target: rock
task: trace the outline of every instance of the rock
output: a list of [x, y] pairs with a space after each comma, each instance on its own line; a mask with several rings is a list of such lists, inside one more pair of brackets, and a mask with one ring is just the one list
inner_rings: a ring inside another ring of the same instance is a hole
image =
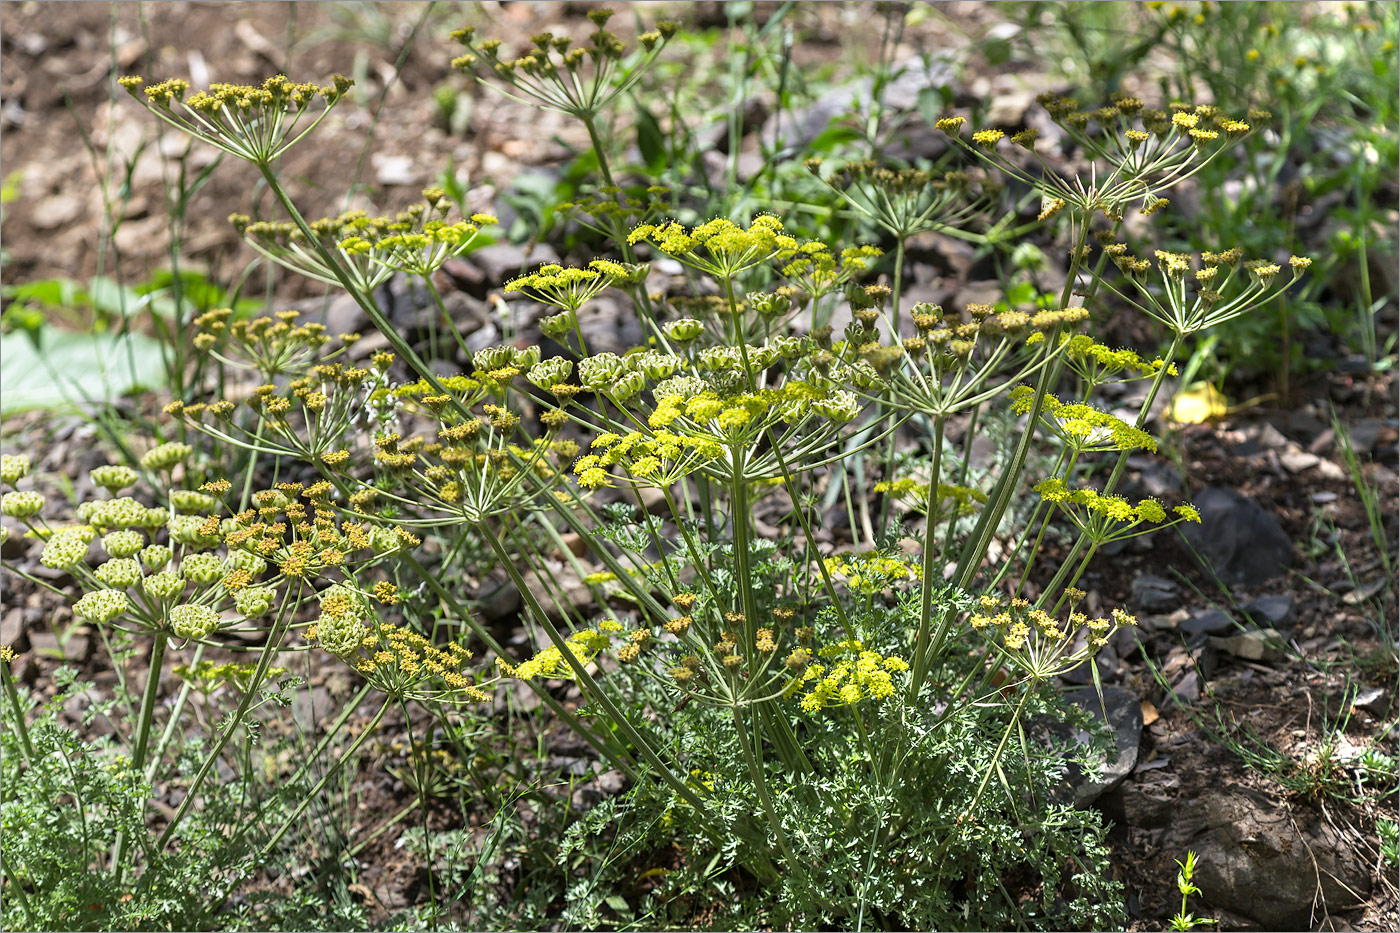
[[1283, 655], [1282, 648], [1277, 639], [1277, 633], [1258, 630], [1253, 630], [1222, 638], [1210, 638], [1210, 644], [1217, 649], [1246, 660], [1265, 663], [1279, 660]]
[[1250, 789], [1234, 787], [1197, 800], [1177, 812], [1181, 842], [1168, 848], [1183, 851], [1188, 847], [1197, 853], [1196, 882], [1208, 904], [1242, 915], [1271, 930], [1311, 930], [1322, 917], [1321, 901], [1314, 898], [1320, 888], [1328, 910], [1346, 909], [1371, 892], [1371, 876], [1356, 847], [1320, 819], [1309, 829], [1301, 813], [1296, 814]]
[[1389, 711], [1391, 703], [1384, 688], [1377, 687], [1359, 691], [1353, 699], [1352, 704], [1353, 708], [1365, 710], [1378, 718], [1384, 717]]
[[8, 610], [0, 620], [0, 645], [7, 646], [19, 653], [29, 650], [30, 644], [24, 633], [24, 610], [18, 606]]
[[1181, 533], [1210, 570], [1226, 584], [1233, 586], [1256, 586], [1279, 575], [1293, 562], [1292, 541], [1283, 530], [1277, 516], [1267, 511], [1252, 499], [1230, 489], [1219, 487], [1208, 487], [1195, 497], [1194, 504], [1201, 514], [1201, 524], [1187, 523]]
[[1280, 463], [1288, 472], [1296, 474], [1315, 467], [1321, 462], [1321, 458], [1315, 454], [1295, 449], [1286, 451], [1280, 455]]
[[505, 242], [499, 242], [471, 251], [464, 259], [482, 272], [488, 289], [498, 289], [507, 281], [529, 268], [542, 264], [560, 262], [559, 256], [549, 244], [537, 244], [531, 249]]
[[1140, 829], [1159, 829], [1171, 826], [1178, 811], [1178, 803], [1169, 791], [1179, 785], [1179, 781], [1145, 781], [1137, 779], [1123, 783], [1118, 789], [1105, 793], [1099, 802], [1099, 806], [1107, 817], [1116, 823]]
[[629, 307], [625, 311], [618, 302], [607, 296], [600, 296], [589, 303], [579, 314], [579, 324], [589, 353], [612, 352], [621, 355], [631, 348], [645, 343], [647, 336], [636, 316]]
[[1132, 585], [1132, 599], [1135, 606], [1144, 611], [1154, 613], [1170, 611], [1179, 604], [1179, 587], [1174, 581], [1149, 574], [1142, 574], [1134, 579]]
[[1173, 687], [1172, 694], [1179, 705], [1190, 704], [1200, 699], [1200, 680], [1198, 672], [1194, 669], [1186, 672]]
[[1375, 446], [1383, 428], [1386, 427], [1387, 422], [1379, 419], [1370, 418], [1360, 420], [1348, 430], [1349, 440], [1354, 452], [1361, 456], [1370, 453]]
[[[1141, 702], [1132, 691], [1118, 687], [1104, 687], [1101, 704], [1099, 695], [1093, 687], [1087, 687], [1067, 694], [1066, 699], [1086, 710], [1095, 721], [1103, 724], [1105, 708], [1108, 716], [1107, 723], [1113, 732], [1112, 758], [1105, 756], [1097, 778], [1090, 778], [1074, 767], [1066, 778], [1072, 790], [1074, 805], [1082, 809], [1121, 784], [1137, 765], [1139, 746], [1143, 725]], [[1076, 737], [1082, 742], [1087, 742], [1090, 737], [1086, 732]]]
[[502, 621], [515, 616], [520, 610], [523, 604], [521, 594], [513, 582], [502, 572], [494, 572], [481, 581], [478, 597], [475, 603], [483, 618], [489, 622]]
[[1242, 608], [1244, 613], [1259, 627], [1271, 627], [1285, 632], [1291, 630], [1296, 621], [1295, 600], [1290, 594], [1271, 594], [1257, 597], [1245, 604]]
[[1267, 930], [1332, 929], [1322, 908], [1334, 912], [1352, 908], [1371, 891], [1370, 867], [1362, 859], [1359, 848], [1309, 808], [1292, 808], [1251, 789], [1215, 784], [1187, 792], [1171, 774], [1158, 779], [1135, 778], [1101, 799], [1100, 806], [1108, 818], [1149, 840], [1153, 851], [1161, 853], [1164, 869], [1190, 849], [1198, 854], [1195, 881], [1212, 913], [1229, 920], [1229, 929], [1260, 927]]
[[76, 194], [68, 192], [62, 192], [46, 198], [36, 205], [31, 216], [31, 223], [39, 230], [51, 230], [74, 223], [84, 214], [86, 207], [85, 200]]
[[1235, 628], [1235, 621], [1226, 613], [1220, 610], [1208, 610], [1194, 614], [1181, 624], [1180, 630], [1189, 634], [1199, 634], [1204, 633], [1212, 635], [1222, 634]]
[[371, 159], [376, 171], [376, 181], [382, 186], [416, 186], [421, 184], [424, 177], [422, 172], [415, 169], [412, 158], [403, 155], [376, 154]]
[[30, 632], [29, 637], [30, 646], [34, 654], [69, 662], [82, 663], [90, 656], [92, 648], [90, 634], [84, 625], [69, 630], [61, 641], [54, 632], [48, 631]]
[[0, 558], [12, 561], [17, 560], [25, 551], [29, 542], [24, 536], [25, 528], [18, 526], [6, 526], [8, 534], [4, 542], [0, 547]]

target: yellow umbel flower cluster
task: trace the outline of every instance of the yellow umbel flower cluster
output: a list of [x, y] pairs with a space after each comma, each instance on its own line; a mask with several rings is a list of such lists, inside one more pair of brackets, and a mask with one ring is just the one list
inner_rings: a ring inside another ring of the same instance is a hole
[[[1081, 403], [1063, 403], [1056, 396], [1047, 393], [1044, 400], [1041, 417], [1042, 422], [1067, 445], [1078, 452], [1093, 451], [1125, 451], [1143, 449], [1156, 452], [1158, 443], [1149, 433], [1129, 425], [1115, 416]], [[1012, 390], [1010, 397], [1013, 411], [1017, 414], [1027, 414], [1033, 409], [1035, 391], [1031, 386], [1021, 385]]]
[[[190, 85], [184, 79], [172, 79], [144, 88], [145, 105], [156, 115], [185, 132], [217, 148], [261, 166], [267, 166], [308, 134], [354, 84], [350, 79], [337, 75], [329, 86], [292, 82], [283, 75], [274, 75], [258, 86], [217, 83], [186, 98]], [[136, 98], [144, 82], [140, 76], [124, 76], [117, 81]], [[303, 126], [302, 121], [319, 99], [324, 107]]]
[[[1091, 488], [1071, 488], [1063, 478], [1052, 477], [1036, 484], [1033, 488], [1043, 500], [1056, 506], [1097, 545], [1147, 533], [1152, 528], [1139, 528], [1144, 524], [1158, 526], [1168, 519], [1168, 512], [1155, 498], [1140, 499], [1135, 505], [1119, 495], [1104, 495]], [[1200, 514], [1191, 504], [1180, 504], [1171, 509], [1176, 517], [1169, 524], [1175, 524], [1185, 521], [1200, 522]]]
[[810, 686], [800, 701], [801, 709], [810, 713], [832, 706], [849, 706], [867, 698], [878, 700], [891, 696], [896, 690], [891, 675], [908, 671], [908, 664], [896, 655], [882, 656], [855, 639], [845, 639], [818, 649], [818, 656], [829, 660], [827, 664], [811, 664], [794, 683], [794, 687]]
[[730, 280], [745, 271], [770, 261], [783, 261], [796, 257], [803, 248], [819, 251], [830, 249], [824, 243], [800, 244], [798, 240], [784, 232], [783, 224], [776, 216], [764, 214], [755, 218], [747, 229], [727, 219], [718, 218], [689, 229], [678, 223], [638, 225], [628, 236], [629, 245], [645, 242], [683, 263], [722, 280]]
[[[506, 674], [522, 680], [535, 678], [572, 680], [576, 675], [558, 646], [551, 645], [517, 666], [513, 666], [499, 656], [495, 663]], [[596, 655], [610, 646], [612, 638], [600, 628], [596, 630], [584, 630], [573, 633], [566, 641], [567, 649], [583, 664], [591, 662]]]
[[832, 577], [842, 582], [852, 591], [868, 595], [878, 593], [898, 583], [916, 581], [922, 578], [922, 567], [903, 556], [877, 551], [863, 553], [838, 555], [824, 559], [825, 568]]

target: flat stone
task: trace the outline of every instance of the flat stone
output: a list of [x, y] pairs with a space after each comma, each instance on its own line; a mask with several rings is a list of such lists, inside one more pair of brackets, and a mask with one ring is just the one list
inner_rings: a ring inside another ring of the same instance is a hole
[[29, 641], [24, 636], [24, 610], [20, 607], [14, 607], [7, 611], [0, 620], [0, 645], [11, 647], [16, 653], [22, 653], [29, 649]]
[[1352, 702], [1353, 708], [1362, 709], [1377, 717], [1383, 717], [1388, 713], [1392, 704], [1384, 688], [1376, 687], [1358, 691]]
[[1147, 612], [1157, 613], [1169, 611], [1179, 605], [1179, 586], [1172, 580], [1148, 574], [1141, 574], [1133, 580], [1131, 589], [1134, 605]]
[[1269, 594], [1252, 599], [1242, 607], [1245, 614], [1260, 627], [1271, 627], [1285, 632], [1291, 630], [1296, 621], [1295, 600], [1291, 594]]
[[1270, 662], [1279, 660], [1282, 656], [1282, 650], [1276, 633], [1259, 630], [1253, 630], [1222, 638], [1211, 638], [1210, 643], [1214, 648], [1245, 660], [1260, 662]]
[[1199, 857], [1195, 881], [1209, 905], [1237, 913], [1273, 930], [1314, 929], [1323, 916], [1322, 900], [1315, 900], [1319, 884], [1328, 909], [1346, 909], [1371, 892], [1371, 872], [1357, 851], [1323, 820], [1309, 821], [1303, 813], [1276, 804], [1261, 793], [1235, 786], [1218, 795], [1195, 800], [1178, 812], [1178, 818], [1195, 830], [1186, 841]]
[[1194, 614], [1180, 625], [1180, 630], [1190, 634], [1197, 634], [1204, 633], [1213, 635], [1222, 634], [1235, 628], [1235, 621], [1226, 613], [1220, 610], [1211, 609]]
[[509, 279], [532, 267], [547, 263], [559, 263], [559, 256], [551, 246], [541, 243], [528, 250], [521, 246], [504, 242], [499, 242], [471, 251], [464, 259], [484, 272], [488, 288], [499, 288]]
[[[1096, 722], [1103, 723], [1106, 709], [1107, 723], [1113, 733], [1113, 747], [1103, 761], [1097, 777], [1091, 778], [1074, 768], [1067, 779], [1072, 789], [1075, 806], [1082, 809], [1120, 785], [1137, 765], [1143, 722], [1141, 703], [1136, 694], [1125, 688], [1109, 686], [1103, 689], [1102, 704], [1097, 690], [1087, 687], [1067, 694], [1066, 699], [1085, 710]], [[1080, 740], [1086, 742], [1091, 738], [1087, 733], [1080, 733]]]
[[1201, 524], [1185, 523], [1181, 533], [1211, 571], [1229, 586], [1257, 586], [1279, 575], [1293, 562], [1293, 543], [1284, 531], [1277, 516], [1261, 507], [1257, 502], [1232, 489], [1207, 486], [1193, 501], [1201, 516]]
[[1296, 474], [1315, 467], [1321, 462], [1321, 458], [1315, 454], [1299, 450], [1289, 450], [1280, 455], [1280, 462], [1284, 469], [1291, 473]]

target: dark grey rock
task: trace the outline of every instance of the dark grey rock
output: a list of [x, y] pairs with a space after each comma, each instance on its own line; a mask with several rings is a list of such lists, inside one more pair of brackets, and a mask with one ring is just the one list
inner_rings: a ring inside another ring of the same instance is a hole
[[23, 555], [29, 543], [24, 537], [25, 528], [19, 527], [7, 527], [9, 532], [4, 542], [0, 547], [0, 558], [12, 561], [16, 560]]
[[508, 280], [525, 271], [543, 264], [560, 262], [560, 258], [553, 248], [547, 244], [537, 244], [531, 249], [505, 242], [499, 242], [473, 251], [463, 258], [482, 272], [488, 289], [499, 288]]
[[1296, 621], [1295, 602], [1293, 596], [1286, 594], [1271, 594], [1258, 597], [1245, 604], [1242, 608], [1244, 612], [1253, 621], [1261, 627], [1271, 627], [1285, 632], [1291, 630]]
[[1206, 487], [1193, 501], [1201, 516], [1201, 524], [1187, 523], [1182, 527], [1182, 535], [1210, 571], [1226, 584], [1233, 586], [1256, 586], [1281, 574], [1293, 561], [1292, 543], [1275, 515], [1267, 511], [1252, 499], [1228, 488]]
[[1355, 695], [1352, 705], [1356, 708], [1365, 710], [1378, 718], [1386, 715], [1390, 710], [1391, 702], [1384, 688], [1376, 687], [1360, 691]]
[[1190, 634], [1197, 634], [1204, 633], [1214, 635], [1220, 635], [1235, 629], [1235, 622], [1228, 614], [1220, 610], [1208, 610], [1194, 614], [1180, 625], [1180, 631]]
[[1312, 930], [1322, 918], [1320, 892], [1330, 910], [1346, 909], [1371, 891], [1371, 873], [1355, 845], [1344, 839], [1324, 820], [1309, 826], [1304, 814], [1295, 812], [1250, 789], [1235, 787], [1197, 801], [1179, 811], [1183, 834], [1182, 850], [1188, 845], [1198, 856], [1196, 882], [1208, 904], [1242, 915], [1272, 930]]
[[29, 650], [29, 640], [25, 637], [24, 624], [24, 610], [19, 607], [13, 607], [0, 618], [0, 645], [11, 647], [17, 654]]
[[[1140, 739], [1143, 728], [1141, 704], [1136, 694], [1124, 688], [1110, 686], [1103, 689], [1102, 704], [1097, 690], [1087, 687], [1067, 694], [1066, 699], [1084, 709], [1096, 722], [1103, 723], [1106, 709], [1108, 726], [1114, 732], [1110, 756], [1104, 756], [1098, 776], [1092, 778], [1075, 768], [1067, 777], [1076, 807], [1084, 808], [1106, 793], [1118, 787], [1137, 765]], [[1091, 738], [1086, 732], [1076, 737], [1085, 743]]]
[[1242, 787], [1214, 785], [1188, 792], [1170, 775], [1166, 780], [1152, 781], [1136, 778], [1103, 798], [1100, 804], [1106, 816], [1120, 825], [1149, 834], [1154, 850], [1163, 854], [1197, 852], [1196, 882], [1211, 913], [1229, 921], [1227, 928], [1279, 930], [1332, 929], [1322, 905], [1332, 912], [1350, 909], [1371, 893], [1371, 868], [1362, 859], [1360, 846], [1349, 840], [1311, 808], [1280, 804], [1259, 792]]
[[1134, 605], [1147, 612], [1167, 612], [1175, 608], [1180, 602], [1178, 585], [1172, 580], [1148, 574], [1141, 574], [1132, 583], [1132, 597]]

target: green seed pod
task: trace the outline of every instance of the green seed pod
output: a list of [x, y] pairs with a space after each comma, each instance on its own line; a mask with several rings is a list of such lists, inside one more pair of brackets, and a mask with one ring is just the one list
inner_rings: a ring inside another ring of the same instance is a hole
[[516, 350], [514, 356], [512, 364], [514, 367], [523, 371], [527, 370], [540, 361], [541, 355], [540, 349], [537, 345], [533, 345], [521, 350]]
[[108, 623], [126, 611], [130, 604], [124, 593], [112, 590], [100, 590], [87, 593], [72, 607], [75, 615], [88, 621], [100, 624]]
[[114, 558], [101, 565], [93, 572], [97, 579], [106, 586], [114, 590], [125, 590], [137, 584], [142, 577], [140, 566], [136, 560], [129, 558]]
[[134, 485], [139, 478], [138, 472], [129, 466], [119, 465], [104, 465], [90, 471], [90, 477], [95, 485], [106, 489], [114, 495], [121, 490]]
[[147, 509], [131, 497], [124, 497], [96, 502], [87, 520], [97, 528], [122, 528], [143, 527]]
[[573, 314], [567, 311], [543, 318], [539, 321], [540, 332], [543, 336], [553, 340], [559, 341], [573, 329]]
[[652, 351], [648, 351], [630, 359], [635, 370], [645, 374], [647, 378], [655, 382], [669, 378], [679, 369], [681, 362], [680, 358]]
[[211, 548], [220, 544], [220, 539], [217, 533], [209, 535], [203, 534], [202, 530], [205, 520], [199, 516], [177, 515], [169, 519], [170, 536], [175, 542], [193, 547], [204, 548]]
[[679, 343], [687, 343], [699, 337], [704, 331], [704, 325], [700, 320], [685, 318], [668, 323], [663, 327], [668, 338]]
[[645, 387], [645, 378], [641, 372], [629, 372], [621, 375], [605, 393], [616, 401], [624, 401], [639, 395]]
[[276, 594], [272, 589], [264, 587], [250, 587], [237, 592], [235, 596], [235, 605], [238, 611], [247, 619], [257, 618], [266, 615], [270, 610]]
[[41, 494], [31, 491], [9, 492], [0, 497], [0, 514], [21, 519], [25, 519], [38, 515], [45, 505], [45, 499]]
[[484, 348], [475, 352], [472, 357], [473, 367], [485, 371], [490, 371], [502, 369], [511, 366], [514, 361], [516, 352], [512, 346], [497, 346]]
[[578, 368], [580, 382], [587, 389], [600, 392], [609, 390], [614, 382], [626, 371], [626, 365], [616, 354], [605, 352], [579, 361]]
[[82, 562], [87, 555], [89, 542], [80, 536], [71, 532], [57, 532], [45, 545], [40, 558], [41, 565], [52, 569], [67, 570]]
[[140, 532], [131, 530], [123, 530], [110, 533], [102, 538], [102, 546], [112, 558], [127, 558], [134, 557], [145, 546], [145, 538]]
[[198, 639], [206, 637], [218, 628], [220, 621], [219, 614], [209, 607], [195, 604], [187, 604], [173, 607], [170, 614], [172, 629], [176, 636], [186, 639]]
[[167, 470], [182, 462], [192, 453], [192, 449], [189, 445], [176, 442], [172, 442], [159, 445], [143, 455], [140, 461], [142, 468], [153, 471]]
[[185, 588], [185, 580], [179, 573], [172, 571], [164, 571], [145, 577], [142, 582], [142, 589], [149, 597], [163, 601], [171, 600], [182, 594]]
[[201, 492], [190, 490], [175, 490], [170, 493], [170, 500], [177, 512], [184, 514], [196, 514], [212, 512], [219, 504], [213, 497]]
[[236, 550], [230, 553], [228, 557], [228, 564], [230, 569], [247, 571], [252, 578], [260, 577], [267, 569], [267, 561], [261, 557], [248, 551]]
[[526, 374], [526, 378], [534, 385], [546, 391], [567, 380], [572, 372], [573, 366], [571, 361], [562, 357], [556, 357], [538, 363], [532, 366]]
[[181, 559], [179, 570], [187, 579], [197, 585], [206, 585], [211, 584], [221, 579], [225, 572], [223, 563], [217, 556], [206, 553], [188, 554]]
[[0, 459], [0, 481], [7, 485], [13, 486], [20, 480], [27, 476], [30, 470], [30, 458], [26, 455], [2, 455]]
[[170, 548], [163, 545], [150, 545], [140, 551], [141, 559], [146, 568], [151, 571], [159, 571], [169, 563], [172, 558], [173, 554]]
[[778, 293], [751, 292], [746, 294], [746, 300], [751, 308], [760, 315], [766, 317], [775, 317], [786, 313], [791, 307], [792, 302], [790, 296]]

